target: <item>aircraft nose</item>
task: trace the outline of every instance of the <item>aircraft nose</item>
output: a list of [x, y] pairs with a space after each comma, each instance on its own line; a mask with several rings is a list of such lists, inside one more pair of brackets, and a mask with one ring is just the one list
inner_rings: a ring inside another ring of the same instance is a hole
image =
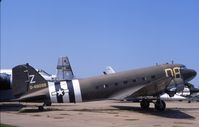
[[183, 71], [182, 69], [182, 74], [185, 81], [189, 81], [193, 79], [197, 74], [197, 72], [195, 70], [191, 69], [184, 69]]

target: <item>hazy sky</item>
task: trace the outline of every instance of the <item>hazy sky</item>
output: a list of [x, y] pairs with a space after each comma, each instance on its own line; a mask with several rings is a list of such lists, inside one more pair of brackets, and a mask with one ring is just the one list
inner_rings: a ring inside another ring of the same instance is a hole
[[[2, 0], [1, 5], [1, 68], [11, 68], [18, 64], [29, 63], [37, 68], [41, 68], [50, 73], [55, 73], [58, 56], [69, 56], [74, 72], [77, 77], [84, 77], [101, 74], [107, 65], [111, 65], [116, 71], [119, 71], [148, 66], [155, 65], [155, 63], [164, 63], [173, 61], [184, 64], [189, 68], [193, 68], [199, 72], [199, 0], [69, 0]], [[193, 82], [197, 87], [199, 84], [199, 76]]]

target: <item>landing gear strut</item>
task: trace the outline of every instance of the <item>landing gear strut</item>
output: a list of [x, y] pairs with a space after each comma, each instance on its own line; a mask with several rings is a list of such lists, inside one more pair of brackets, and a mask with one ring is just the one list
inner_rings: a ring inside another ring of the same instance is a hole
[[155, 109], [159, 111], [164, 111], [166, 108], [166, 103], [162, 100], [158, 99], [155, 103]]
[[149, 109], [150, 103], [147, 99], [142, 99], [142, 101], [140, 103], [141, 108], [146, 110]]
[[40, 111], [44, 111], [44, 107], [42, 106], [38, 106], [38, 110]]
[[44, 103], [42, 106], [38, 106], [38, 110], [40, 111], [44, 111], [44, 106], [51, 106], [53, 104], [51, 102], [47, 101], [45, 102]]
[[140, 101], [140, 105], [142, 109], [146, 110], [149, 109], [150, 105], [150, 103], [154, 103], [155, 107], [156, 110], [159, 111], [164, 111], [166, 108], [166, 103], [162, 100], [158, 98], [156, 101], [157, 102], [153, 102], [152, 100], [147, 99], [143, 99]]
[[44, 102], [44, 106], [51, 106], [53, 104], [50, 102]]

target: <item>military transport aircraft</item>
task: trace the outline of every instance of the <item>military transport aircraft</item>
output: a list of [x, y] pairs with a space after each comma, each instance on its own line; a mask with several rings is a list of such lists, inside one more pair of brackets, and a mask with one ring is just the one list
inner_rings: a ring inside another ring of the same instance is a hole
[[[189, 101], [187, 102], [191, 103], [191, 101], [199, 101], [199, 88], [195, 88], [193, 84], [189, 83], [186, 83], [185, 85], [185, 89], [184, 87], [183, 91], [177, 92], [174, 96], [170, 97], [167, 93], [161, 95], [160, 97], [162, 100], [171, 101]], [[106, 75], [116, 73], [116, 72], [111, 66], [107, 66], [103, 73], [104, 74]], [[127, 100], [123, 100], [126, 101], [131, 101], [136, 102], [137, 100], [137, 98], [131, 98]]]
[[[180, 64], [165, 64], [153, 66], [145, 68], [114, 73], [106, 75], [102, 75], [88, 78], [81, 79], [73, 78], [65, 80], [60, 80], [48, 81], [43, 78], [33, 67], [28, 64], [25, 64], [16, 66], [12, 69], [13, 75], [12, 85], [13, 93], [17, 99], [14, 100], [25, 102], [41, 102], [45, 104], [38, 108], [42, 110], [44, 105], [51, 105], [51, 103], [73, 103], [93, 101], [108, 99], [120, 100], [127, 99], [132, 99], [134, 98], [139, 100], [142, 109], [149, 109], [150, 102], [155, 104], [155, 109], [161, 111], [165, 110], [166, 106], [165, 102], [160, 99], [160, 95], [166, 93], [170, 96], [174, 96], [178, 92], [183, 90], [185, 85], [195, 77], [197, 73], [191, 69], [187, 69], [184, 65]], [[155, 97], [155, 99], [150, 99], [150, 97]]]

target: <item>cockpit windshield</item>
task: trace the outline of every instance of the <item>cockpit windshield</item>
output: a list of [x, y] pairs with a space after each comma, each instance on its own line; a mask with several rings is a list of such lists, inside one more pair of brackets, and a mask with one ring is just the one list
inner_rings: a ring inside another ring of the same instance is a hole
[[183, 65], [179, 68], [182, 70], [186, 69], [188, 68], [184, 65]]

